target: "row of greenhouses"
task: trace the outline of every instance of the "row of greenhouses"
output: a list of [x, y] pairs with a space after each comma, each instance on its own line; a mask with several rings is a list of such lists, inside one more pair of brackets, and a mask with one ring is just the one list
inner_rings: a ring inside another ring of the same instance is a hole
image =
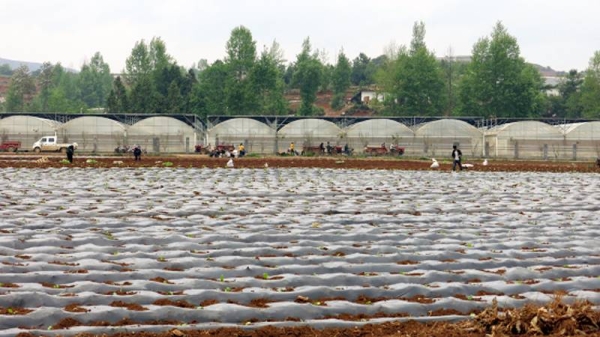
[[293, 141], [297, 150], [301, 151], [303, 147], [324, 145], [350, 146], [358, 155], [367, 147], [398, 145], [405, 148], [405, 155], [416, 157], [448, 157], [453, 145], [457, 145], [466, 157], [483, 158], [554, 159], [582, 160], [600, 157], [600, 121], [570, 124], [552, 125], [537, 121], [522, 121], [503, 124], [494, 127], [478, 128], [466, 122], [455, 119], [441, 119], [409, 126], [393, 120], [380, 118], [361, 120], [348, 124], [314, 118], [296, 119], [288, 123], [272, 124], [253, 118], [234, 118], [201, 128], [190, 125], [172, 117], [155, 116], [142, 119], [130, 125], [109, 118], [94, 116], [78, 117], [63, 123], [54, 120], [25, 115], [16, 115], [0, 119], [0, 132], [3, 140], [17, 140], [22, 142], [22, 148], [27, 150], [39, 137], [56, 134], [62, 142], [78, 142], [80, 151], [89, 152], [112, 152], [117, 147], [124, 145], [139, 145], [149, 152], [160, 153], [178, 153], [193, 152], [196, 144], [211, 147], [220, 144], [244, 144], [248, 152], [268, 154], [285, 152]]
[[63, 123], [48, 119], [23, 115], [17, 115], [0, 119], [0, 133], [2, 140], [21, 141], [22, 149], [30, 149], [34, 142], [44, 136], [57, 135], [59, 141], [67, 143], [76, 142], [79, 146], [78, 150], [86, 152], [113, 152], [116, 147], [138, 145], [150, 152], [160, 153], [167, 152], [192, 152], [199, 138], [199, 133], [192, 126], [171, 117], [152, 117], [140, 120], [132, 125], [125, 124], [108, 118], [92, 116], [75, 118], [67, 122]]
[[318, 146], [322, 143], [353, 148], [355, 153], [362, 153], [366, 147], [397, 145], [404, 147], [406, 156], [423, 157], [450, 156], [452, 146], [457, 145], [467, 157], [481, 157], [525, 159], [587, 159], [600, 157], [600, 121], [573, 124], [551, 125], [537, 121], [522, 121], [504, 124], [489, 128], [478, 128], [464, 121], [453, 119], [442, 119], [410, 126], [388, 119], [368, 119], [343, 127], [329, 121], [318, 119], [303, 119], [294, 121], [279, 128], [248, 118], [235, 118], [218, 124], [208, 130], [204, 141], [209, 144], [234, 144], [243, 143], [250, 152], [266, 153], [285, 152], [293, 141], [296, 149]]

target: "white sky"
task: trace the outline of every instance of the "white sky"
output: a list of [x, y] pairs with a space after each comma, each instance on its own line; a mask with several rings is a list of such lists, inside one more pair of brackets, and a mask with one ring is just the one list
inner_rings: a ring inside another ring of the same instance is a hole
[[425, 23], [427, 46], [439, 56], [445, 56], [450, 46], [454, 55], [468, 55], [478, 38], [489, 35], [497, 21], [501, 20], [520, 45], [522, 56], [529, 62], [551, 67], [556, 70], [585, 69], [594, 52], [600, 49], [600, 1], [588, 0], [362, 0], [135, 0], [0, 0], [0, 57], [21, 61], [61, 63], [65, 66], [77, 69], [98, 50], [115, 73], [121, 71], [136, 41], [161, 37], [166, 43], [167, 51], [181, 65], [188, 67], [204, 57], [211, 63], [224, 57], [226, 43], [233, 28], [242, 24], [251, 30], [259, 51], [275, 39], [280, 43], [288, 61], [294, 61], [304, 38], [310, 37], [313, 47], [326, 50], [329, 56], [329, 62], [334, 63], [338, 52], [342, 47], [350, 60], [362, 52], [373, 58], [382, 54], [385, 47], [394, 41], [397, 45], [410, 44], [413, 22], [421, 20]]

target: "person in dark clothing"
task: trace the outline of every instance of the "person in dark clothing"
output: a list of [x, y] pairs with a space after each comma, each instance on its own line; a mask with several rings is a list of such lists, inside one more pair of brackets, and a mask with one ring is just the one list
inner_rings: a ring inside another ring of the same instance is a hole
[[75, 148], [74, 145], [69, 145], [66, 150], [67, 160], [71, 163], [73, 163], [73, 157]]
[[133, 151], [134, 157], [136, 162], [141, 160], [141, 154], [142, 152], [139, 146], [136, 146]]
[[458, 149], [456, 145], [453, 145], [453, 149], [452, 153], [453, 163], [452, 170], [454, 171], [456, 167], [457, 165], [461, 171], [462, 170], [462, 166], [461, 162], [462, 152]]

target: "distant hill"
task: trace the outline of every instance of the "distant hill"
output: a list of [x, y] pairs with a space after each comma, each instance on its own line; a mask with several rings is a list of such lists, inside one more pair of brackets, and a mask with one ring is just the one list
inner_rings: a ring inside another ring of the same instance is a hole
[[[0, 65], [7, 64], [10, 66], [13, 71], [22, 65], [26, 65], [29, 69], [32, 73], [33, 72], [41, 68], [42, 64], [43, 63], [33, 62], [22, 61], [6, 59], [0, 57]], [[69, 68], [64, 68], [68, 71], [73, 72], [78, 72], [77, 70]]]
[[543, 77], [560, 77], [566, 75], [567, 72], [563, 71], [559, 71], [555, 70], [550, 67], [545, 67], [537, 64], [531, 63], [531, 65], [535, 67], [540, 72]]

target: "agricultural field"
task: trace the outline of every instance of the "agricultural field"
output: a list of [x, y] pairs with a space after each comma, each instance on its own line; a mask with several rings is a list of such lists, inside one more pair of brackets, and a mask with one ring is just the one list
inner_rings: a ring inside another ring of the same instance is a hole
[[197, 330], [222, 327], [246, 329], [273, 327], [348, 328], [392, 321], [447, 322], [474, 321], [496, 302], [499, 313], [531, 304], [542, 305], [559, 298], [566, 304], [589, 300], [587, 310], [597, 310], [600, 303], [600, 228], [599, 177], [594, 173], [399, 171], [314, 168], [117, 168], [71, 167], [31, 168], [3, 167], [0, 174], [0, 336], [65, 336], [142, 331], [149, 332]]

